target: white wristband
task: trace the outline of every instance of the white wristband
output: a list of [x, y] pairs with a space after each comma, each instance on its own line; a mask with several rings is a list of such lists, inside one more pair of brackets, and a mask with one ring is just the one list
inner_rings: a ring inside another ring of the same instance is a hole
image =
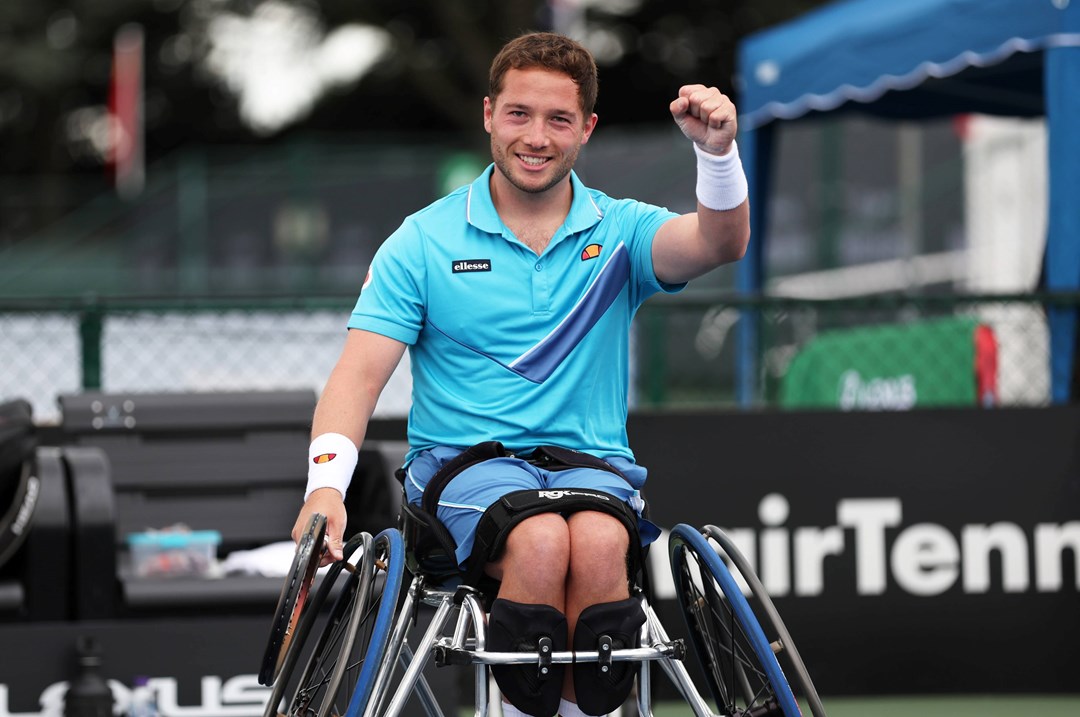
[[748, 197], [748, 186], [744, 171], [739, 157], [737, 144], [733, 139], [730, 151], [724, 155], [715, 155], [704, 151], [695, 143], [693, 144], [697, 160], [697, 174], [696, 195], [699, 202], [707, 208], [719, 211], [729, 210], [739, 206]]
[[358, 449], [348, 437], [338, 433], [326, 433], [318, 436], [312, 441], [309, 448], [308, 477], [304, 500], [315, 490], [328, 487], [337, 489], [344, 497], [358, 461]]

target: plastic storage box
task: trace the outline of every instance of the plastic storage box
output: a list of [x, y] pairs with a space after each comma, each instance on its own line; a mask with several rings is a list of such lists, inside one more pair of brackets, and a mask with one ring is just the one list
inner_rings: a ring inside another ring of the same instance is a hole
[[127, 541], [131, 552], [134, 575], [141, 577], [159, 577], [200, 575], [207, 576], [213, 573], [217, 563], [217, 550], [221, 540], [221, 533], [211, 530], [195, 531], [152, 531], [128, 534]]

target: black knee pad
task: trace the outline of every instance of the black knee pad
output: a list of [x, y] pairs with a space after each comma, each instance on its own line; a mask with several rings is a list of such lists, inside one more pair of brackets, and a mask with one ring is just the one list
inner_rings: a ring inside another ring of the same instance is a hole
[[[599, 651], [602, 658], [607, 644], [612, 649], [636, 648], [639, 644], [640, 630], [646, 618], [638, 598], [630, 598], [623, 600], [593, 605], [583, 610], [579, 617], [575, 631], [573, 648], [575, 652]], [[605, 715], [620, 707], [630, 694], [638, 662], [614, 662], [609, 664], [602, 662], [578, 662], [573, 665], [574, 684], [578, 705], [583, 712], [589, 715]]]
[[[566, 651], [568, 646], [568, 629], [565, 615], [555, 608], [547, 605], [519, 603], [500, 598], [493, 601], [488, 623], [487, 649], [494, 652], [537, 652], [541, 638], [549, 638], [552, 652]], [[556, 714], [559, 707], [565, 670], [565, 664], [550, 664], [546, 674], [541, 674], [537, 664], [491, 666], [491, 672], [504, 695], [517, 708], [535, 717], [549, 717]]]

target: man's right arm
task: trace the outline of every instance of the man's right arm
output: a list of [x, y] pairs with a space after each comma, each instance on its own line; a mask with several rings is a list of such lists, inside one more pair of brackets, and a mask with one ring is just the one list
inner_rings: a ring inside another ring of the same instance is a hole
[[[339, 434], [347, 438], [358, 449], [362, 444], [369, 421], [381, 392], [401, 359], [407, 345], [403, 343], [379, 334], [351, 328], [348, 333], [343, 351], [328, 380], [315, 410], [312, 429], [312, 440], [326, 434]], [[325, 562], [342, 558], [342, 540], [346, 524], [346, 513], [343, 494], [335, 487], [317, 487], [308, 495], [292, 531], [293, 540], [298, 541], [306, 527], [312, 514], [318, 512], [327, 516], [327, 543], [329, 555]]]

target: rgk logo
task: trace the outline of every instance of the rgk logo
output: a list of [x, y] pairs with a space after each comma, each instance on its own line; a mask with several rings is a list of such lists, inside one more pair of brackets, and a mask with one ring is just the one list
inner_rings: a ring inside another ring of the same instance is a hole
[[538, 492], [540, 497], [552, 500], [559, 500], [568, 496], [582, 496], [595, 498], [610, 502], [610, 498], [606, 496], [593, 493], [586, 493], [570, 490], [543, 490]]
[[467, 259], [465, 260], [455, 260], [452, 265], [453, 273], [480, 272], [486, 272], [491, 271], [491, 259]]

